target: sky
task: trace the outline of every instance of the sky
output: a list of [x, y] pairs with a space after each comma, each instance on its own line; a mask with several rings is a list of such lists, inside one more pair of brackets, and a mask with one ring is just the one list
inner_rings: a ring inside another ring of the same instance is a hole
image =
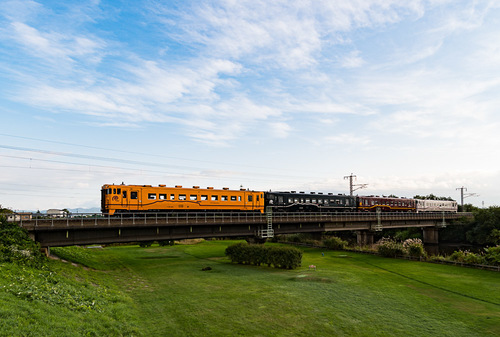
[[103, 184], [158, 184], [258, 190], [349, 193], [349, 181], [344, 177], [355, 174], [355, 184], [368, 184], [354, 193], [361, 195], [396, 195], [402, 197], [431, 194], [460, 200], [460, 187], [465, 187], [465, 202], [481, 207], [500, 205], [500, 1], [425, 0], [277, 1], [242, 0], [200, 1], [44, 1], [2, 0], [0, 4], [0, 205], [17, 211], [55, 208], [82, 209], [100, 207], [100, 189]]

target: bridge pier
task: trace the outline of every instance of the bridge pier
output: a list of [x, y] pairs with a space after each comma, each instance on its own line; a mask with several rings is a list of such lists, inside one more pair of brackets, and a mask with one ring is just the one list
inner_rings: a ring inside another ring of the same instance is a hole
[[356, 231], [357, 237], [357, 242], [358, 246], [362, 246], [373, 245], [374, 241], [374, 233], [370, 231]]
[[428, 255], [439, 255], [439, 247], [438, 245], [439, 243], [438, 228], [432, 227], [425, 227], [427, 228], [423, 228], [423, 238], [424, 248]]
[[423, 229], [423, 243], [426, 244], [437, 244], [439, 243], [438, 234], [438, 228], [432, 227], [426, 227], [424, 228]]

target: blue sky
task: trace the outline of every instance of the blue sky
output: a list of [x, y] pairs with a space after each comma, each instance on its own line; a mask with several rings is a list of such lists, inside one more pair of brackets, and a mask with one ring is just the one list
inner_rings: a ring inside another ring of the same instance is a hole
[[0, 106], [2, 125], [0, 132], [0, 205], [18, 210], [99, 207], [100, 187], [104, 183], [191, 185], [269, 190], [294, 190], [348, 193], [348, 181], [342, 178], [354, 172], [358, 183], [369, 184], [360, 194], [412, 196], [432, 194], [460, 199], [459, 186], [479, 195], [465, 200], [478, 206], [499, 205], [500, 165], [499, 153], [500, 137], [500, 4], [496, 1], [448, 1], [444, 0], [269, 1], [9, 1], [0, 2]]

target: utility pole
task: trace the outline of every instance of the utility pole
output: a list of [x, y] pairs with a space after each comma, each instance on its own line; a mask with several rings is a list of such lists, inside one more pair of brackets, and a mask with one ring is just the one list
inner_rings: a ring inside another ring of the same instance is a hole
[[353, 196], [353, 192], [359, 189], [365, 188], [369, 185], [367, 184], [353, 184], [353, 179], [357, 178], [355, 174], [354, 176], [352, 172], [351, 175], [347, 176], [344, 176], [344, 179], [349, 179], [350, 193], [351, 196]]
[[456, 188], [456, 190], [460, 190], [461, 192], [461, 200], [462, 212], [464, 212], [464, 199], [468, 197], [475, 196], [479, 196], [478, 194], [474, 193], [464, 193], [464, 190], [467, 191], [467, 188], [463, 186], [459, 188]]

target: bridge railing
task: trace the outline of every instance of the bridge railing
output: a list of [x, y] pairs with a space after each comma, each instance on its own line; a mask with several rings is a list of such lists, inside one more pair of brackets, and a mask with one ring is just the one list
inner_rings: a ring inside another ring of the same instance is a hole
[[[240, 223], [251, 224], [267, 224], [266, 214], [256, 213], [228, 212], [169, 212], [167, 213], [142, 213], [111, 215], [88, 213], [82, 213], [70, 214], [65, 217], [52, 217], [44, 215], [34, 214], [29, 220], [20, 218], [19, 222], [22, 227], [29, 228], [54, 227], [52, 228], [71, 227], [118, 226], [186, 225], [190, 224], [194, 225], [211, 224], [236, 224]], [[272, 212], [272, 223], [329, 222], [347, 222], [409, 220], [453, 220], [465, 217], [472, 217], [471, 213], [390, 213], [350, 212], [327, 213], [299, 212], [294, 213], [278, 212]]]

